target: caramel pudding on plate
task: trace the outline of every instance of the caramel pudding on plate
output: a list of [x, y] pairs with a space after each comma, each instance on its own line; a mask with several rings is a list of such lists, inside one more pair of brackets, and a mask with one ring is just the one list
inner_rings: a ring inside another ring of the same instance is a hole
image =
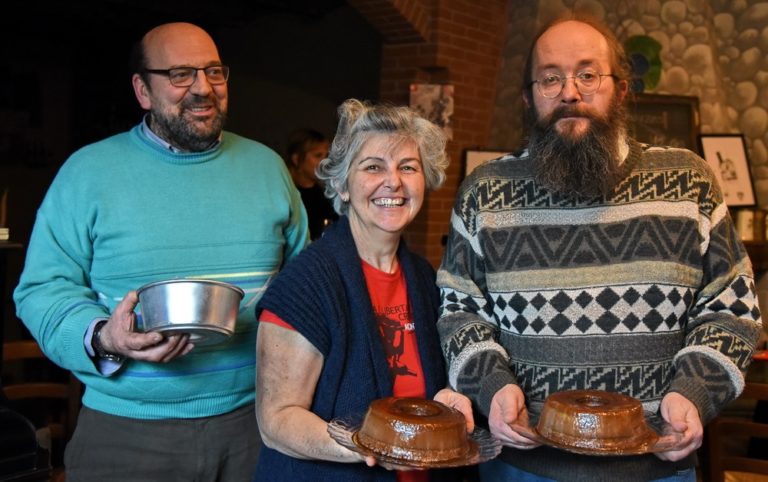
[[465, 419], [461, 412], [436, 401], [416, 398], [389, 397], [372, 401], [361, 426], [355, 437], [357, 443], [377, 454], [402, 460], [433, 463], [448, 461], [465, 456], [470, 449]]
[[536, 429], [539, 435], [557, 445], [596, 451], [632, 452], [645, 450], [658, 440], [658, 434], [647, 425], [642, 404], [636, 399], [623, 394], [596, 390], [574, 390], [555, 393], [546, 398]]

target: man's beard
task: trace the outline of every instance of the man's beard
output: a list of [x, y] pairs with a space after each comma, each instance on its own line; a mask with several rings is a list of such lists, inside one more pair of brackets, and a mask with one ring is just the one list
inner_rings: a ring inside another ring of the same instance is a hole
[[[551, 191], [564, 195], [584, 198], [610, 195], [622, 177], [619, 141], [626, 132], [627, 119], [626, 106], [614, 95], [606, 117], [602, 118], [588, 112], [583, 112], [571, 105], [558, 108], [546, 119], [538, 119], [538, 114], [533, 104], [528, 110], [526, 120], [531, 127], [528, 147], [530, 155], [534, 162], [534, 174], [536, 181]], [[557, 131], [556, 123], [558, 119], [576, 114], [589, 119], [588, 130], [575, 139], [571, 133], [562, 134]]]
[[165, 112], [157, 111], [151, 111], [151, 129], [159, 136], [175, 147], [186, 152], [200, 152], [209, 148], [220, 137], [226, 118], [226, 112], [222, 110], [218, 101], [216, 104], [218, 108], [209, 128], [201, 128], [184, 117], [186, 111], [192, 109], [197, 103], [193, 100], [183, 102], [179, 114], [170, 115]]

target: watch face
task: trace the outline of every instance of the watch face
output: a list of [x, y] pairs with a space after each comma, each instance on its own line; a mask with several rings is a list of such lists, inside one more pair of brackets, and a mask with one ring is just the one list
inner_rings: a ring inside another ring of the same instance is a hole
[[105, 352], [104, 354], [99, 356], [100, 359], [108, 360], [116, 362], [121, 362], [124, 360], [123, 356], [114, 354], [108, 353]]

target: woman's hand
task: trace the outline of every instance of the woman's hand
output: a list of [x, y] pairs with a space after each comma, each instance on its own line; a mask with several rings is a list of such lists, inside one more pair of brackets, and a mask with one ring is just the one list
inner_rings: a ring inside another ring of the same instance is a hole
[[267, 446], [295, 458], [354, 463], [362, 461], [369, 465], [375, 464], [375, 459], [354, 452], [337, 443], [328, 433], [328, 423], [310, 410], [313, 398], [324, 362], [323, 356], [309, 341], [296, 331], [267, 322], [261, 322], [258, 329], [257, 340], [256, 415], [263, 442]]
[[438, 392], [434, 397], [434, 400], [456, 409], [460, 411], [465, 416], [467, 427], [467, 433], [473, 433], [475, 425], [472, 408], [472, 404], [469, 398], [464, 395], [449, 388], [444, 388]]

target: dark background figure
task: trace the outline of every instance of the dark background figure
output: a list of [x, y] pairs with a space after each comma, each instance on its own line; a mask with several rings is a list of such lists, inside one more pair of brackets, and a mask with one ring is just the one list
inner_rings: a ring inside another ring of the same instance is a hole
[[303, 128], [295, 131], [290, 135], [286, 149], [286, 158], [292, 178], [301, 195], [304, 206], [307, 212], [311, 240], [317, 240], [328, 225], [338, 219], [338, 215], [334, 210], [331, 201], [325, 196], [323, 184], [318, 180], [316, 170], [320, 162], [329, 155], [329, 139], [319, 131], [311, 128]]

